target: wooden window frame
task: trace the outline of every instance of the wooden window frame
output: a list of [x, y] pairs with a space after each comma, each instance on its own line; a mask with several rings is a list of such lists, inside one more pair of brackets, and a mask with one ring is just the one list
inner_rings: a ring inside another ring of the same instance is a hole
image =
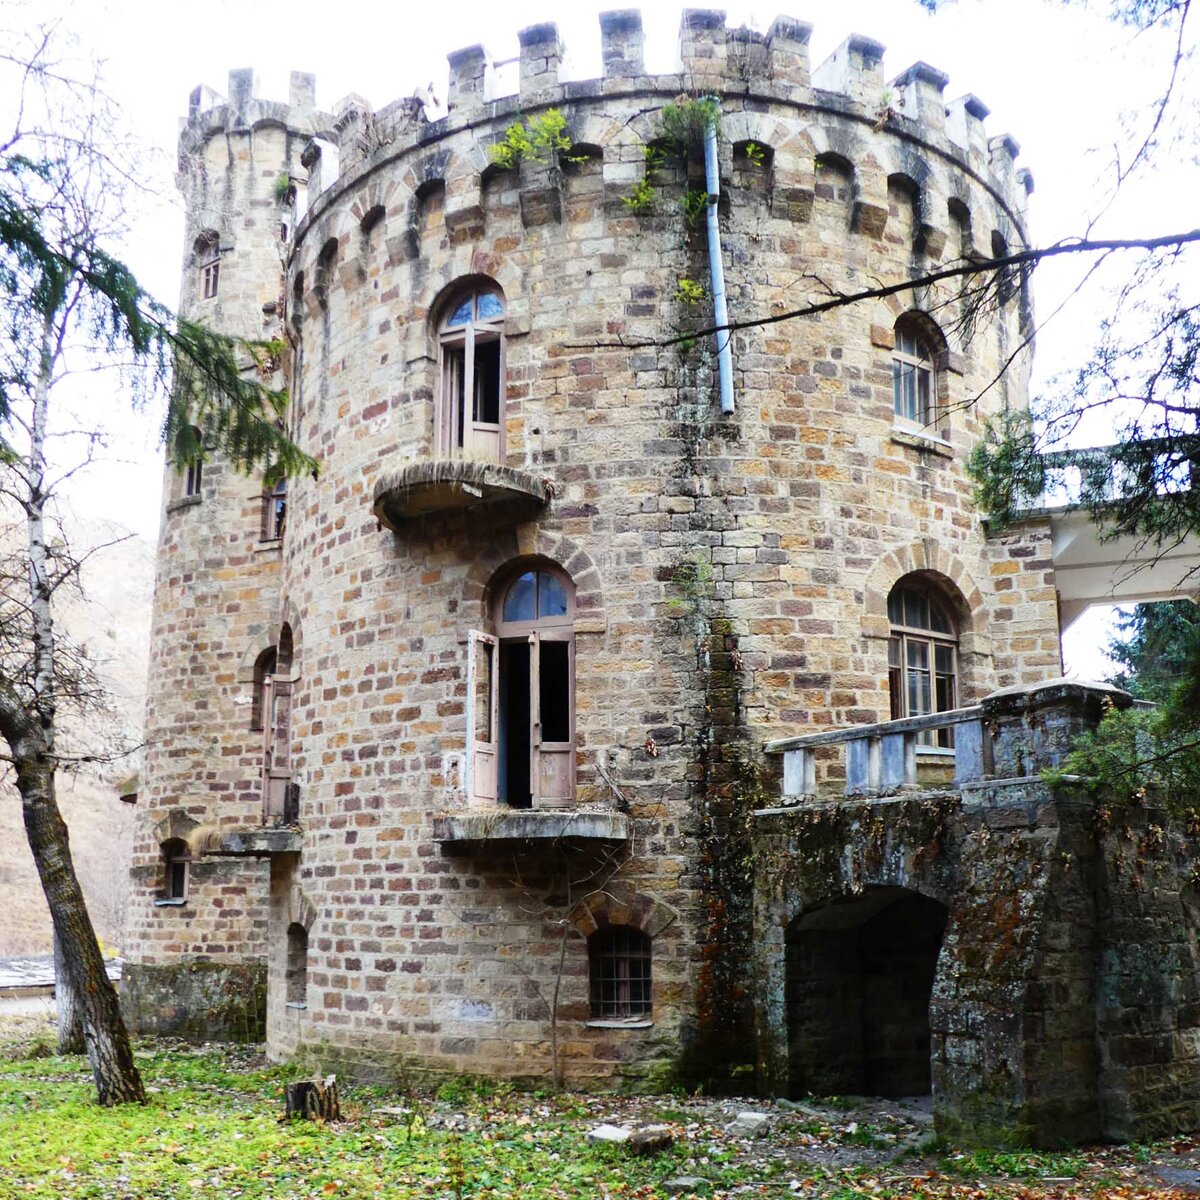
[[[569, 807], [575, 803], [577, 756], [576, 726], [575, 587], [566, 572], [553, 564], [535, 561], [508, 573], [496, 593], [492, 610], [494, 633], [473, 630], [468, 633], [466, 794], [470, 803], [484, 808], [502, 803], [514, 807], [526, 806], [505, 794], [507, 785], [500, 772], [502, 708], [505, 702], [502, 681], [503, 645], [527, 643], [529, 647], [529, 699], [530, 807], [538, 809]], [[543, 644], [566, 644], [567, 740], [545, 740], [541, 708], [540, 668]], [[538, 575], [553, 577], [566, 595], [566, 614], [522, 620], [504, 620], [504, 603], [514, 585], [528, 574], [535, 575], [534, 608], [538, 610]]]
[[276, 542], [282, 539], [286, 523], [287, 503], [287, 481], [285, 477], [279, 481], [270, 489], [264, 489], [262, 496], [262, 506], [260, 524], [260, 542]]
[[[442, 457], [479, 459], [499, 463], [503, 463], [505, 448], [506, 371], [506, 340], [504, 334], [507, 306], [504, 295], [498, 287], [483, 286], [464, 292], [456, 293], [439, 325], [438, 342], [438, 379], [436, 395], [434, 440], [437, 454]], [[468, 411], [474, 401], [477, 345], [498, 343], [498, 422], [481, 421]], [[486, 295], [497, 296], [503, 310], [499, 316], [482, 319], [477, 315], [479, 298]], [[450, 316], [467, 300], [471, 302], [472, 316], [465, 324], [448, 327]], [[461, 413], [458, 399], [460, 391], [463, 399]]]
[[[923, 648], [929, 677], [930, 714], [951, 711], [958, 706], [960, 697], [959, 630], [949, 603], [934, 589], [915, 580], [901, 580], [893, 587], [888, 598], [889, 615], [888, 672], [891, 720], [927, 714], [910, 711], [910, 684], [910, 648]], [[912, 625], [893, 619], [892, 598], [903, 591], [921, 595], [931, 612], [936, 607], [950, 631], [932, 629], [932, 615], [929, 627]], [[952, 727], [923, 732], [918, 739], [923, 747], [952, 749], [954, 743]], [[950, 672], [938, 671], [938, 649], [950, 652]], [[941, 680], [946, 680], [946, 703], [939, 702]]]
[[[159, 898], [161, 903], [170, 904], [183, 904], [188, 901], [190, 888], [190, 869], [192, 858], [186, 842], [180, 838], [170, 838], [162, 843], [161, 848], [163, 867], [163, 880]], [[176, 876], [176, 868], [180, 869]]]
[[[938, 390], [937, 351], [930, 338], [911, 321], [903, 320], [897, 323], [895, 330], [895, 344], [892, 355], [893, 403], [893, 419], [902, 426], [938, 436], [939, 404]], [[903, 380], [909, 376], [915, 380], [913, 391], [918, 408], [915, 417], [906, 411]], [[924, 407], [921, 399], [922, 381], [926, 390]]]

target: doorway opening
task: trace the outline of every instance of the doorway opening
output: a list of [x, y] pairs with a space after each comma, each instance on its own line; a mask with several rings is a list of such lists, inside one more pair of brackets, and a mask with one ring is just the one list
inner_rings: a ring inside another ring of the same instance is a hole
[[890, 1097], [926, 1095], [931, 1089], [929, 1004], [947, 918], [946, 906], [904, 888], [869, 888], [862, 896], [829, 903], [795, 919], [786, 934], [786, 1005], [789, 1052], [789, 1091], [792, 1096], [850, 1094]]

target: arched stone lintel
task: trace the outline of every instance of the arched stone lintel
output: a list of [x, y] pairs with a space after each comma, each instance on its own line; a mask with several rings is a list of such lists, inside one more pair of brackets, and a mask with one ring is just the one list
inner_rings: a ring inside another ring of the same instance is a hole
[[199, 823], [182, 808], [174, 808], [155, 824], [152, 831], [153, 841], [160, 846], [167, 841], [177, 839], [187, 842], [195, 830], [199, 828]]
[[541, 528], [533, 523], [526, 523], [502, 538], [498, 538], [473, 561], [464, 580], [462, 594], [462, 610], [470, 621], [486, 623], [489, 586], [498, 571], [506, 565], [524, 558], [542, 557], [558, 564], [570, 577], [576, 588], [575, 633], [602, 633], [608, 627], [600, 573], [590, 555], [572, 539], [557, 531]]
[[888, 596], [895, 584], [906, 575], [918, 573], [935, 578], [958, 609], [960, 648], [971, 654], [990, 656], [993, 650], [987, 626], [988, 610], [982, 592], [961, 561], [931, 537], [889, 551], [880, 558], [868, 576], [864, 593], [863, 632], [866, 637], [886, 638], [891, 630], [886, 607]]
[[611, 885], [601, 891], [594, 892], [578, 904], [569, 917], [571, 923], [584, 939], [599, 929], [614, 926], [632, 926], [654, 940], [679, 918], [679, 914], [675, 909], [657, 897], [635, 891], [626, 885]]

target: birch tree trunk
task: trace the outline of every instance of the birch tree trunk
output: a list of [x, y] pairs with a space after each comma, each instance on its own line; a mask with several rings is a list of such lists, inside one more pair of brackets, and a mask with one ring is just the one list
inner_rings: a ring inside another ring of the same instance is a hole
[[77, 1000], [77, 996], [68, 979], [65, 960], [59, 939], [56, 934], [53, 939], [55, 991], [58, 1037], [58, 1054], [63, 1055], [77, 1055], [85, 1052], [85, 1041], [82, 1022], [82, 1016]]
[[61, 292], [43, 308], [29, 432], [29, 452], [23, 467], [24, 494], [22, 500], [26, 518], [32, 649], [30, 666], [32, 697], [26, 699], [17, 680], [0, 677], [0, 734], [9, 746], [21, 800], [27, 837], [53, 921], [57, 964], [80, 1012], [88, 1057], [100, 1104], [109, 1105], [146, 1099], [115, 991], [107, 977], [101, 953], [70, 854], [68, 831], [57, 804], [55, 791], [56, 689], [55, 634], [51, 601], [53, 591], [45, 529], [46, 487], [46, 444], [49, 402], [55, 364], [60, 359], [73, 305], [67, 280]]

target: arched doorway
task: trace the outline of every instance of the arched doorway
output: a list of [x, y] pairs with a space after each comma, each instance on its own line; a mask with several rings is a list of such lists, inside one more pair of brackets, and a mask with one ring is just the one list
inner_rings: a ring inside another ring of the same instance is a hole
[[786, 933], [786, 1003], [789, 1057], [789, 1094], [860, 1094], [886, 1096], [925, 1095], [931, 1090], [929, 1003], [947, 917], [945, 905], [900, 887], [868, 888], [861, 896], [833, 901], [794, 919]]

